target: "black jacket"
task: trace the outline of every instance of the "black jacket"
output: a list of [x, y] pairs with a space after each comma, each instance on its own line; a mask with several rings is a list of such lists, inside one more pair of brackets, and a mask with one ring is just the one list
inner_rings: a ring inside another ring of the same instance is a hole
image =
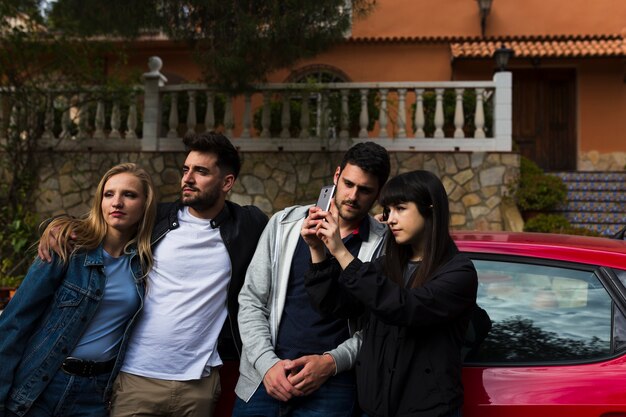
[[[220, 233], [229, 254], [232, 268], [227, 297], [228, 317], [221, 331], [218, 343], [218, 351], [222, 360], [239, 360], [242, 344], [237, 324], [238, 304], [237, 298], [243, 283], [248, 265], [255, 251], [257, 242], [269, 218], [261, 210], [254, 206], [240, 206], [227, 200], [224, 208], [212, 221], [212, 227], [219, 227]], [[153, 249], [169, 231], [179, 227], [177, 214], [182, 205], [178, 202], [172, 203], [162, 203], [158, 205], [157, 217], [152, 236], [152, 243]]]
[[312, 266], [305, 279], [309, 294], [321, 312], [343, 316], [355, 313], [355, 301], [366, 311], [362, 345], [356, 364], [358, 396], [361, 408], [370, 416], [408, 416], [433, 417], [442, 415], [461, 406], [463, 402], [463, 390], [461, 378], [461, 351], [469, 319], [476, 302], [477, 274], [472, 262], [462, 254], [456, 254], [445, 264], [421, 287], [410, 289], [400, 287], [383, 275], [382, 258], [368, 264], [356, 259], [342, 272], [336, 260], [328, 260]]

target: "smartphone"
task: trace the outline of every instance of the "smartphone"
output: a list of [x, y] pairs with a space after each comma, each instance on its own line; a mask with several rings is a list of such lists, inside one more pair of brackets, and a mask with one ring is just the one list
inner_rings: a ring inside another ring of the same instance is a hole
[[316, 206], [320, 208], [324, 211], [328, 211], [330, 207], [332, 198], [334, 194], [335, 190], [335, 185], [322, 186]]

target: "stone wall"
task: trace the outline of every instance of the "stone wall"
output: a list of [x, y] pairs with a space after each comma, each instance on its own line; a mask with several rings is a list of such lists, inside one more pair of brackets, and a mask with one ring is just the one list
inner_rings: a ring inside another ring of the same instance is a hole
[[615, 152], [603, 153], [594, 150], [587, 152], [580, 152], [578, 160], [578, 169], [582, 171], [622, 171], [626, 170], [626, 152]]
[[[417, 169], [428, 169], [441, 177], [450, 199], [451, 223], [453, 228], [475, 230], [504, 230], [506, 222], [503, 218], [502, 201], [507, 191], [507, 184], [514, 180], [519, 170], [519, 158], [518, 154], [502, 153], [435, 153], [391, 152], [392, 175]], [[60, 153], [42, 153], [38, 155], [38, 162], [41, 166], [39, 191], [35, 197], [38, 211], [43, 218], [62, 213], [80, 216], [87, 211], [96, 185], [103, 173], [112, 166], [121, 162], [136, 162], [152, 173], [162, 201], [171, 201], [177, 198], [180, 188], [180, 173], [186, 154], [179, 152], [162, 153], [116, 152], [64, 152]], [[342, 152], [282, 153], [247, 152], [242, 154], [243, 164], [241, 173], [230, 198], [237, 203], [256, 205], [269, 215], [287, 206], [314, 202], [322, 185], [331, 183], [334, 170], [341, 161]]]

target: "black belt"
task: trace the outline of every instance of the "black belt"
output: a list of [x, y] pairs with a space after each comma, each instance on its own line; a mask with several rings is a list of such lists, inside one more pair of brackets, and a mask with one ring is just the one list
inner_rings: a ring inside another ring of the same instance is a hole
[[116, 357], [108, 361], [102, 362], [91, 361], [78, 359], [79, 358], [67, 357], [64, 361], [61, 367], [63, 371], [69, 374], [86, 377], [108, 373], [112, 371], [115, 365]]

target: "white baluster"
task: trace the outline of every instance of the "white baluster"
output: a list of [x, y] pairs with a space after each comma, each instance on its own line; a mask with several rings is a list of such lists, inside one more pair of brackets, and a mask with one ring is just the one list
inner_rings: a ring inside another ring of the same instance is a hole
[[398, 110], [397, 133], [399, 138], [406, 138], [406, 94], [407, 90], [403, 88], [398, 89]]
[[443, 138], [444, 136], [443, 128], [444, 122], [443, 101], [443, 97], [444, 89], [436, 89], [436, 105], [434, 119], [435, 130], [434, 135], [435, 138]]
[[20, 110], [17, 104], [13, 104], [11, 108], [9, 119], [7, 134], [8, 134], [9, 138], [13, 138], [18, 132], [19, 124], [19, 118]]
[[137, 127], [137, 112], [136, 97], [132, 95], [129, 107], [127, 121], [127, 129], [125, 133], [125, 139], [137, 139], [136, 129]]
[[360, 92], [361, 106], [359, 120], [359, 124], [360, 128], [359, 133], [359, 138], [368, 138], [368, 130], [367, 130], [369, 122], [368, 107], [368, 89], [361, 89]]
[[4, 115], [5, 94], [1, 93], [0, 94], [0, 141], [6, 139], [6, 123]]
[[324, 139], [329, 138], [330, 134], [329, 129], [329, 116], [328, 95], [328, 91], [322, 91], [320, 94], [320, 104], [319, 108], [320, 114], [320, 138]]
[[476, 99], [475, 116], [474, 121], [475, 127], [474, 138], [485, 138], [485, 133], [484, 129], [485, 121], [484, 109], [483, 100], [484, 88], [476, 88]]
[[23, 125], [25, 122], [24, 118], [24, 114], [23, 103], [16, 103], [13, 108], [10, 119], [10, 126], [12, 129], [11, 136], [19, 135], [21, 136]]
[[85, 95], [83, 94], [79, 96], [80, 105], [77, 117], [78, 119], [78, 124], [77, 139], [87, 138], [88, 122], [89, 114], [88, 107]]
[[342, 139], [346, 139], [349, 138], [349, 102], [348, 104], [349, 96], [348, 98], [349, 90], [345, 89], [340, 90], [341, 98], [340, 131], [339, 137]]
[[70, 101], [66, 96], [63, 100], [63, 105], [64, 109], [62, 113], [61, 122], [61, 126], [62, 130], [59, 136], [60, 138], [65, 139], [70, 138], [71, 134], [71, 129], [70, 106]]
[[323, 123], [323, 112], [322, 108], [323, 102], [322, 104], [323, 99], [321, 92], [315, 93], [316, 110], [315, 111], [315, 132], [314, 137], [321, 137], [323, 136], [321, 132]]
[[416, 109], [414, 117], [415, 131], [415, 138], [424, 138], [425, 136], [424, 128], [425, 124], [425, 118], [423, 104], [423, 99], [424, 89], [415, 89], [416, 99]]
[[300, 120], [300, 125], [301, 129], [300, 132], [299, 137], [304, 139], [310, 137], [310, 133], [309, 129], [310, 125], [310, 117], [309, 100], [310, 96], [308, 92], [303, 92], [302, 95], [301, 111]]
[[39, 107], [39, 100], [35, 97], [29, 97], [27, 102], [27, 106], [23, 109], [26, 113], [27, 121], [27, 128], [26, 133], [29, 137], [34, 134], [37, 127], [37, 110]]
[[178, 105], [177, 103], [178, 99], [178, 95], [176, 92], [172, 92], [170, 96], [171, 97], [170, 104], [171, 104], [169, 118], [169, 130], [167, 136], [169, 138], [177, 138], [178, 134], [177, 130], [179, 122], [178, 109]]
[[105, 137], [104, 131], [105, 119], [105, 105], [103, 100], [98, 100], [97, 102], [95, 120], [95, 129], [93, 137], [97, 139], [104, 139]]
[[226, 136], [232, 139], [234, 125], [233, 102], [233, 98], [230, 94], [226, 96], [225, 109], [224, 122], [225, 132]]
[[284, 92], [282, 96], [281, 121], [281, 125], [282, 129], [280, 135], [281, 138], [288, 138], [291, 136], [290, 131], [291, 120], [290, 119], [290, 95], [288, 92]]
[[206, 91], [206, 109], [204, 123], [205, 127], [205, 131], [213, 131], [215, 128], [215, 124], [214, 101], [214, 93], [211, 91]]
[[388, 137], [387, 126], [387, 121], [388, 117], [387, 110], [387, 99], [388, 89], [380, 89], [380, 100], [379, 127], [379, 137], [384, 138]]
[[261, 134], [261, 138], [270, 138], [270, 124], [271, 120], [270, 109], [270, 91], [264, 91], [263, 94], [262, 120], [261, 122], [262, 128]]
[[17, 132], [20, 136], [20, 138], [24, 140], [29, 138], [29, 132], [31, 128], [31, 120], [30, 116], [29, 111], [30, 106], [27, 99], [26, 103], [20, 104], [19, 108], [18, 117], [19, 123], [17, 126]]
[[111, 114], [111, 131], [108, 138], [115, 139], [120, 139], [121, 137], [120, 129], [121, 125], [121, 118], [120, 105], [117, 99], [113, 104]]
[[[45, 102], [44, 125], [44, 131], [42, 135], [42, 139], [54, 139], [54, 135], [53, 131], [54, 127], [54, 117], [53, 98], [51, 94], [47, 94]], [[0, 113], [2, 113], [2, 106], [0, 103]], [[0, 135], [1, 137], [1, 130]]]
[[460, 88], [455, 89], [456, 99], [455, 113], [454, 118], [455, 129], [454, 138], [464, 138], [465, 134], [463, 130], [464, 122], [463, 97], [464, 89]]
[[196, 111], [196, 91], [191, 90], [187, 92], [188, 96], [188, 104], [187, 123], [186, 121], [187, 127], [187, 134], [194, 134], [197, 122]]
[[242, 123], [243, 127], [241, 135], [242, 138], [251, 138], [251, 111], [252, 113], [251, 104], [251, 94], [246, 92], [244, 99], [244, 108], [243, 121]]

